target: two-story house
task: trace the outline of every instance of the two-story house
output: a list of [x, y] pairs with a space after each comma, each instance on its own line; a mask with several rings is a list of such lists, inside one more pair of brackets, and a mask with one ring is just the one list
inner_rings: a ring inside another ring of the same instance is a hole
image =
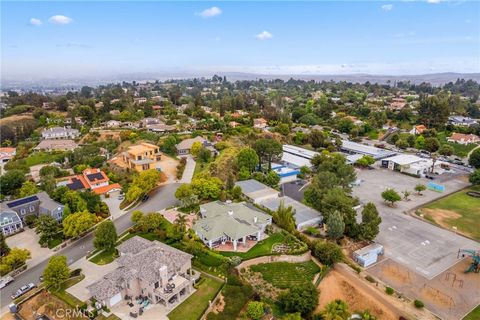
[[97, 194], [105, 194], [114, 191], [120, 190], [121, 186], [117, 183], [110, 184], [110, 180], [104, 172], [99, 169], [95, 168], [87, 168], [79, 175], [70, 178], [66, 186], [72, 190], [80, 190], [87, 189], [91, 190]]
[[1, 230], [5, 235], [9, 235], [21, 231], [25, 222], [25, 218], [30, 215], [34, 215], [38, 217], [41, 215], [50, 215], [58, 221], [61, 221], [64, 208], [63, 205], [51, 199], [46, 192], [40, 192], [40, 193], [0, 204], [0, 224]]
[[79, 130], [65, 127], [54, 127], [45, 129], [41, 132], [42, 139], [74, 139], [81, 135], [80, 134]]
[[193, 283], [200, 275], [193, 271], [191, 263], [192, 255], [179, 250], [157, 241], [150, 241], [138, 236], [127, 240], [117, 247], [120, 256], [117, 260], [118, 268], [110, 273], [106, 274], [101, 280], [92, 284], [87, 287], [92, 297], [107, 307], [111, 308], [123, 301], [127, 302], [137, 300], [141, 297], [144, 305], [160, 303], [165, 306], [167, 310], [171, 310], [187, 298], [193, 291]]
[[146, 143], [143, 143], [129, 147], [127, 151], [123, 152], [122, 159], [126, 166], [139, 172], [151, 169], [155, 169], [160, 170], [159, 162], [161, 161], [161, 153], [158, 146], [152, 144]]

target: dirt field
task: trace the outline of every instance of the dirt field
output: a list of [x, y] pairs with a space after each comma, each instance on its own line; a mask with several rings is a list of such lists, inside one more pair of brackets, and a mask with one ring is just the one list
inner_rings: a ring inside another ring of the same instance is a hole
[[[19, 313], [22, 318], [26, 320], [32, 320], [36, 319], [36, 315], [45, 314], [51, 319], [70, 319], [74, 320], [79, 319], [86, 319], [80, 315], [70, 316], [74, 313], [65, 310], [72, 309], [62, 301], [54, 296], [42, 291], [41, 293], [21, 304], [20, 312]], [[11, 315], [6, 315], [1, 319], [12, 319]]]
[[320, 312], [328, 303], [336, 299], [340, 299], [344, 301], [348, 304], [350, 312], [368, 310], [379, 319], [386, 320], [397, 320], [401, 314], [386, 301], [379, 301], [378, 296], [380, 293], [376, 292], [374, 288], [370, 288], [367, 284], [353, 275], [349, 276], [343, 272], [334, 269], [322, 280], [318, 288], [320, 289], [319, 303], [316, 312]]
[[384, 282], [411, 299], [418, 299], [424, 302], [425, 306], [434, 313], [446, 320], [455, 320], [460, 319], [473, 308], [480, 303], [480, 275], [473, 273], [466, 274], [464, 271], [468, 268], [471, 262], [470, 258], [465, 258], [450, 268], [431, 280], [425, 278], [388, 259], [368, 269], [368, 273]]
[[15, 122], [27, 120], [32, 120], [33, 118], [33, 114], [29, 113], [24, 113], [22, 114], [14, 115], [4, 118], [0, 119], [0, 125], [7, 125], [12, 123]]
[[[119, 130], [99, 130], [95, 132], [99, 132], [99, 137], [95, 137], [95, 141], [102, 142], [102, 141], [106, 141], [110, 139], [119, 141], [121, 140], [120, 135], [121, 131]], [[89, 139], [91, 139], [91, 135], [89, 134], [87, 135], [81, 139], [80, 144], [88, 142]]]

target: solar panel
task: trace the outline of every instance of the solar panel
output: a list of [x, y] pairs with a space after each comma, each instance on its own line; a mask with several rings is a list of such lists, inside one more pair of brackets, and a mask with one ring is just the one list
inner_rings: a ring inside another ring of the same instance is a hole
[[76, 178], [72, 178], [72, 183], [68, 184], [67, 185], [68, 188], [72, 190], [79, 190], [84, 189], [84, 185], [83, 184], [80, 180]]
[[7, 205], [9, 208], [13, 208], [21, 205], [36, 201], [39, 201], [38, 197], [35, 194], [34, 196], [30, 196], [25, 198], [20, 199], [7, 203]]
[[103, 176], [101, 172], [96, 173], [88, 174], [87, 177], [90, 181], [101, 180], [103, 179]]

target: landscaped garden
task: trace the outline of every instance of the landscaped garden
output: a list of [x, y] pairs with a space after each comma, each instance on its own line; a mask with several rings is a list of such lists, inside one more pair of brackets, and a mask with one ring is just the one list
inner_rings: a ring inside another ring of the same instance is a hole
[[473, 197], [468, 195], [467, 192], [472, 191], [479, 191], [473, 188], [469, 189], [465, 189], [431, 203], [422, 208], [420, 212], [437, 224], [449, 229], [456, 227], [458, 232], [466, 235], [480, 241], [480, 198]]
[[89, 261], [94, 263], [98, 265], [104, 265], [110, 263], [114, 260], [117, 255], [117, 254], [116, 250], [106, 250], [99, 253], [92, 257]]
[[284, 232], [278, 232], [272, 234], [267, 238], [259, 242], [248, 251], [246, 252], [220, 252], [220, 254], [227, 257], [238, 256], [243, 260], [247, 260], [262, 256], [281, 254], [298, 254], [303, 253], [308, 250], [305, 244], [299, 241], [292, 235], [288, 233]]
[[310, 261], [298, 263], [278, 262], [254, 265], [249, 268], [253, 271], [261, 273], [263, 279], [279, 289], [286, 289], [296, 285], [300, 285], [313, 280], [315, 276], [321, 269], [316, 263], [310, 260]]
[[194, 293], [183, 302], [170, 313], [168, 315], [169, 319], [174, 320], [196, 320], [200, 318], [209, 306], [209, 301], [212, 301], [216, 295], [223, 285], [223, 282], [217, 280], [210, 277], [202, 277], [198, 285], [196, 292]]

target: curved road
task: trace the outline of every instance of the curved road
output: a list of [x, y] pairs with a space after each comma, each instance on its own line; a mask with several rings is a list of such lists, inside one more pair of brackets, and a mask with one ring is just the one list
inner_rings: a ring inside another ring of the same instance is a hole
[[[167, 208], [175, 205], [177, 201], [174, 195], [176, 190], [180, 186], [179, 182], [162, 186], [149, 193], [150, 196], [148, 200], [114, 220], [114, 222], [118, 234], [120, 234], [132, 226], [131, 218], [131, 213], [136, 210], [140, 210], [144, 212], [152, 212]], [[0, 307], [3, 313], [4, 309], [11, 301], [10, 295], [21, 286], [32, 282], [37, 284], [41, 275], [49, 260], [46, 260], [21, 274], [15, 278], [15, 281], [0, 291]], [[93, 250], [93, 240], [94, 236], [92, 232], [79, 240], [74, 244], [59, 251], [54, 255], [63, 255], [67, 257], [69, 265], [85, 256], [88, 252]]]

